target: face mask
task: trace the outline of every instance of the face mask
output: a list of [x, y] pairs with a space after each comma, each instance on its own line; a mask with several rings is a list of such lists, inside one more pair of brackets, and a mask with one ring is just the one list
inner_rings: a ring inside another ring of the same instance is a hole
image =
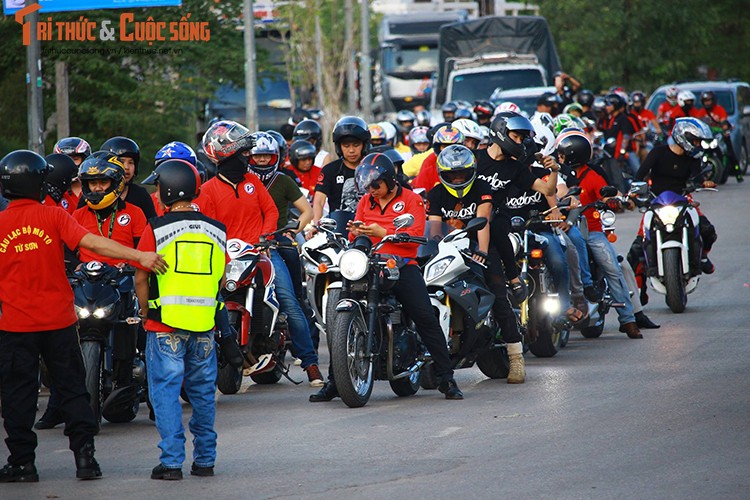
[[218, 171], [231, 182], [238, 185], [243, 179], [248, 170], [248, 159], [240, 154], [236, 154], [225, 161], [218, 166]]

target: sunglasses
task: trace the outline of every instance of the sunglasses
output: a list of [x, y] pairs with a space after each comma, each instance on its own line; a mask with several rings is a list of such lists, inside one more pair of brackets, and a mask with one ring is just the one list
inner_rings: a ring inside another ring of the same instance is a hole
[[374, 181], [368, 186], [366, 187], [369, 189], [377, 190], [381, 188], [382, 182], [380, 181]]

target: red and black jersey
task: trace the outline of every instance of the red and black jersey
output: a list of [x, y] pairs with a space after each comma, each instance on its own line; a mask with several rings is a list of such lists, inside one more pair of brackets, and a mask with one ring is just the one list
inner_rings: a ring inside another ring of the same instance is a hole
[[632, 137], [634, 133], [633, 125], [628, 117], [625, 113], [620, 112], [610, 117], [607, 122], [603, 131], [605, 140], [611, 138], [616, 138], [614, 158], [620, 158], [624, 139], [627, 136]]
[[[141, 209], [120, 199], [116, 210], [103, 217], [95, 211], [87, 207], [78, 209], [72, 214], [75, 220], [90, 232], [113, 240], [129, 248], [135, 248], [146, 226], [146, 218]], [[79, 252], [79, 258], [82, 262], [99, 261], [111, 265], [115, 265], [126, 262], [126, 260], [113, 258], [100, 255], [83, 248]]]

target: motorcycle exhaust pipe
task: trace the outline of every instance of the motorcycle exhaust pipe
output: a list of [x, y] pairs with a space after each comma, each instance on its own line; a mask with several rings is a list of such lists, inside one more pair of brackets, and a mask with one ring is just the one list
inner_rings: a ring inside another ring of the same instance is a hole
[[426, 362], [422, 360], [418, 360], [415, 364], [406, 371], [400, 373], [392, 378], [392, 380], [396, 380], [408, 377], [420, 371]]

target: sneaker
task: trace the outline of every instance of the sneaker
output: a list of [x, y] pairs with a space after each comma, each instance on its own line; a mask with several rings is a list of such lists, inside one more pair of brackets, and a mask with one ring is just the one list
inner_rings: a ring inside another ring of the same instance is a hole
[[0, 471], [0, 483], [21, 482], [39, 482], [39, 477], [37, 471], [33, 462], [21, 466], [6, 464]]
[[298, 358], [294, 358], [294, 360], [293, 364], [296, 366], [301, 366], [302, 360]]
[[181, 469], [171, 468], [166, 467], [161, 463], [152, 470], [151, 475], [151, 479], [160, 480], [183, 480], [183, 474]]
[[314, 364], [309, 366], [304, 370], [307, 372], [309, 383], [311, 387], [323, 387], [324, 381], [321, 373], [319, 369], [318, 365]]
[[507, 384], [523, 384], [525, 381], [525, 361], [522, 353], [518, 354], [509, 354], [509, 373], [507, 379]]
[[708, 257], [704, 256], [701, 260], [701, 272], [705, 274], [713, 274], [715, 271], [715, 267]]
[[210, 477], [214, 476], [214, 466], [206, 467], [199, 466], [193, 461], [191, 468], [190, 474], [195, 476], [204, 477]]
[[441, 393], [445, 394], [445, 399], [452, 400], [464, 400], [463, 394], [460, 389], [459, 389], [455, 381], [452, 377], [446, 380], [445, 380], [439, 384], [438, 389]]

